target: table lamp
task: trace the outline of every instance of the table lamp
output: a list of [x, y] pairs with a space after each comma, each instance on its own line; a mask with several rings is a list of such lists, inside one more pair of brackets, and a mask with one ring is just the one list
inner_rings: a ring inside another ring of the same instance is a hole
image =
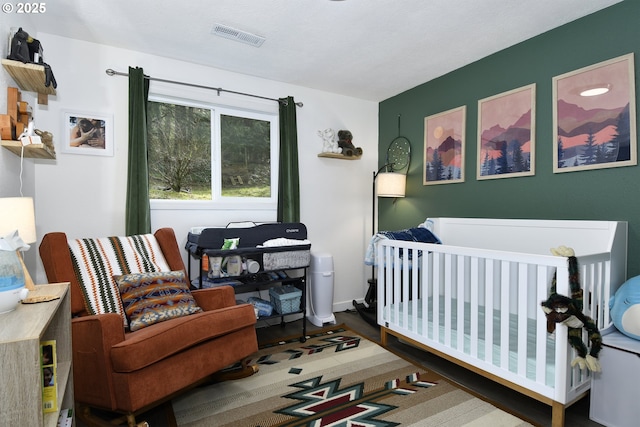
[[[10, 197], [8, 198], [0, 198], [0, 238], [6, 238], [17, 231], [17, 234], [24, 243], [31, 244], [37, 242], [33, 199], [29, 197]], [[20, 279], [14, 279], [11, 284], [7, 280], [0, 288], [0, 308], [12, 310], [24, 295], [20, 292], [22, 289], [22, 283], [14, 283]], [[5, 256], [1, 257], [11, 263], [12, 259], [19, 264], [23, 274], [24, 280], [24, 287], [29, 290], [34, 290], [34, 283], [25, 265], [19, 249], [15, 251], [15, 257], [12, 252], [9, 257]], [[8, 271], [12, 266], [4, 264], [3, 269]], [[0, 270], [0, 276], [5, 275]], [[22, 251], [26, 248], [23, 246]]]

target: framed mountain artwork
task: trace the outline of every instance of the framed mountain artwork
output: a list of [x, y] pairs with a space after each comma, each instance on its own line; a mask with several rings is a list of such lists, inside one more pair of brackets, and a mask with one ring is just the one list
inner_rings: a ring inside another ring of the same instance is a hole
[[554, 131], [553, 168], [554, 173], [637, 165], [637, 155], [634, 68], [634, 54], [629, 54], [567, 73], [553, 78], [553, 127]]
[[423, 185], [454, 183], [464, 182], [464, 159], [465, 137], [466, 106], [462, 106], [430, 116], [425, 117]]
[[483, 99], [478, 101], [478, 150], [477, 179], [482, 180], [535, 175], [535, 83], [526, 86]]

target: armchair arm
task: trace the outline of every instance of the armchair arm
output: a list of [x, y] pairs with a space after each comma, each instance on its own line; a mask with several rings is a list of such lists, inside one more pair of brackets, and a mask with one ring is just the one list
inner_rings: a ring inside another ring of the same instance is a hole
[[45, 235], [39, 247], [39, 252], [49, 283], [66, 282], [70, 282], [71, 300], [71, 311], [73, 315], [82, 315], [87, 314], [84, 304], [84, 298], [74, 270], [68, 245], [66, 234], [61, 232], [52, 232]]
[[125, 339], [121, 316], [114, 313], [93, 315], [72, 319], [72, 336], [74, 383], [76, 399], [82, 402], [104, 408], [108, 408], [112, 410], [116, 409], [116, 399], [113, 384], [113, 375], [110, 355], [111, 347]]
[[204, 311], [208, 311], [236, 305], [235, 292], [231, 286], [222, 286], [218, 287], [191, 291], [197, 303]]

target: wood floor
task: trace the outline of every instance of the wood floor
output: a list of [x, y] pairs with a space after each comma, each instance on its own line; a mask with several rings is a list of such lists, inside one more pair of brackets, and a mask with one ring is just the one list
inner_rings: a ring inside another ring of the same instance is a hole
[[[551, 426], [551, 408], [548, 406], [489, 380], [481, 376], [441, 358], [403, 343], [390, 336], [389, 341], [389, 346], [391, 350], [426, 368], [431, 369], [461, 386], [535, 425], [544, 426]], [[281, 326], [278, 321], [271, 325], [259, 324], [257, 331], [259, 342], [272, 342], [280, 338], [289, 337], [301, 333], [302, 320], [297, 320]], [[368, 339], [379, 342], [380, 337], [379, 330], [368, 323], [354, 310], [335, 313], [337, 324], [344, 324]], [[601, 425], [589, 420], [589, 398], [588, 396], [566, 409], [565, 427], [596, 427]], [[138, 419], [148, 420], [150, 427], [172, 427], [167, 423], [164, 408], [159, 408]], [[318, 328], [307, 322], [307, 330], [312, 331]], [[77, 427], [87, 427], [81, 423], [77, 423]]]

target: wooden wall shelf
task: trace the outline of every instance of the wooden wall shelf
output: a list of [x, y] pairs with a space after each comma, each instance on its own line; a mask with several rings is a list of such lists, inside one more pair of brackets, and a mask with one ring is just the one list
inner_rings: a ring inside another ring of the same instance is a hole
[[[43, 144], [32, 144], [25, 146], [24, 152], [24, 157], [27, 158], [50, 159], [56, 159], [56, 154], [50, 148]], [[18, 156], [21, 156], [22, 148], [20, 141], [2, 140], [0, 142], [2, 146]]]
[[36, 64], [24, 63], [13, 60], [3, 59], [2, 64], [7, 71], [22, 90], [39, 93], [38, 100], [38, 104], [47, 104], [47, 95], [55, 95], [56, 91], [53, 85], [45, 86], [45, 71], [44, 66]]
[[362, 157], [360, 156], [346, 156], [342, 154], [332, 153], [322, 153], [318, 154], [318, 157], [330, 158], [348, 160], [358, 160]]

